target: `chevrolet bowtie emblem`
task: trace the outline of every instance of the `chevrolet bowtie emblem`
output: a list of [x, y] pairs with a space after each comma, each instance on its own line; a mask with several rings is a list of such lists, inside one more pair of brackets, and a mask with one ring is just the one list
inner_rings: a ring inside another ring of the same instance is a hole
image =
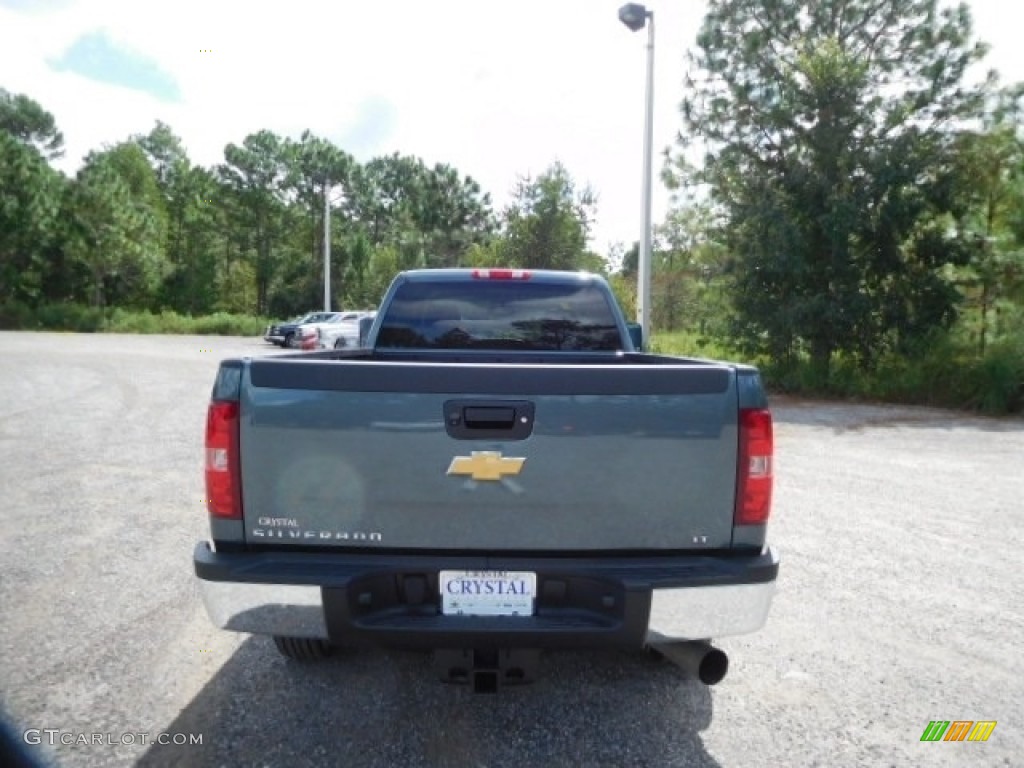
[[464, 475], [478, 481], [486, 480], [493, 481], [501, 481], [505, 475], [518, 475], [521, 471], [526, 458], [504, 458], [500, 452], [492, 451], [473, 451], [470, 457], [460, 456], [454, 457], [447, 471], [447, 475]]

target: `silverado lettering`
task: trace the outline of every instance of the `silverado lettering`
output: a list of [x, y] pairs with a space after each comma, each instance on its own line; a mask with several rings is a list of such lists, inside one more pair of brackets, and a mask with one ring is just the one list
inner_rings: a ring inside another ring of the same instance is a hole
[[410, 647], [433, 651], [443, 679], [469, 681], [478, 692], [533, 678], [539, 652], [547, 648], [586, 647], [654, 648], [710, 685], [723, 678], [729, 661], [710, 639], [753, 632], [765, 625], [780, 563], [767, 541], [773, 482], [773, 423], [759, 372], [749, 365], [646, 353], [637, 326], [627, 324], [605, 280], [585, 273], [498, 269], [408, 271], [395, 277], [366, 336], [366, 347], [222, 361], [213, 388], [206, 428], [206, 482], [211, 540], [197, 543], [193, 562], [209, 617], [221, 628], [271, 635], [282, 654], [299, 660], [321, 657], [342, 646]]
[[251, 530], [254, 537], [264, 538], [314, 539], [320, 541], [326, 540], [355, 541], [382, 541], [382, 534], [378, 532], [314, 531], [287, 530], [255, 528]]

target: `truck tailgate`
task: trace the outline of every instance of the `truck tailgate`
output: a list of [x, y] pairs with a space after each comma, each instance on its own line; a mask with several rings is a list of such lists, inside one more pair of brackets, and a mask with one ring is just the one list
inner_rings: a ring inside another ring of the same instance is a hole
[[241, 429], [242, 494], [247, 541], [279, 545], [497, 551], [697, 550], [729, 547], [732, 535], [737, 447], [736, 373], [729, 366], [712, 364], [488, 365], [465, 363], [400, 363], [371, 360], [270, 359], [248, 361], [242, 378]]

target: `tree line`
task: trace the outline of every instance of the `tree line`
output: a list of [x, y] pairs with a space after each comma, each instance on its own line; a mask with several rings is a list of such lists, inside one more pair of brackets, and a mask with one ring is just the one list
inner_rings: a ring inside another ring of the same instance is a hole
[[[893, 359], [911, 359], [952, 344], [957, 355], [988, 360], [993, 349], [1003, 356], [992, 370], [1024, 399], [1024, 144], [1021, 132], [1022, 85], [1003, 85], [995, 72], [972, 80], [988, 49], [974, 39], [969, 8], [920, 0], [710, 0], [683, 87], [678, 144], [665, 152], [662, 178], [675, 202], [655, 232], [652, 324], [657, 332], [677, 331], [727, 343], [782, 370], [808, 364], [819, 382], [835, 381], [836, 366], [868, 375]], [[210, 169], [193, 164], [171, 127], [158, 122], [150, 132], [92, 152], [72, 179], [49, 165], [64, 143], [51, 115], [29, 97], [0, 91], [0, 303], [74, 302], [201, 314], [217, 310], [283, 316], [321, 305], [324, 200], [331, 208], [332, 292], [335, 302], [355, 307], [375, 304], [395, 272], [404, 268], [481, 265], [581, 269], [607, 273], [627, 314], [634, 312], [637, 244], [598, 254], [588, 245], [596, 213], [597, 196], [556, 163], [538, 177], [521, 179], [508, 206], [497, 212], [477, 182], [448, 166], [396, 153], [361, 163], [329, 141], [306, 132], [296, 140], [262, 130], [224, 148], [224, 161]]]
[[328, 140], [305, 131], [296, 141], [264, 129], [224, 148], [224, 162], [210, 168], [193, 163], [171, 127], [158, 121], [151, 131], [89, 153], [75, 176], [69, 179], [49, 164], [63, 152], [63, 137], [50, 113], [27, 95], [0, 90], [0, 301], [29, 305], [62, 302], [197, 315], [219, 312], [283, 317], [322, 305], [325, 216], [328, 205], [333, 306], [374, 307], [395, 274], [402, 269], [490, 263], [555, 268], [601, 267], [601, 260], [586, 249], [594, 197], [589, 190], [578, 190], [566, 168], [556, 162], [536, 179], [521, 178], [510, 205], [498, 213], [476, 181], [447, 164], [428, 165], [416, 157], [394, 153], [361, 163]]

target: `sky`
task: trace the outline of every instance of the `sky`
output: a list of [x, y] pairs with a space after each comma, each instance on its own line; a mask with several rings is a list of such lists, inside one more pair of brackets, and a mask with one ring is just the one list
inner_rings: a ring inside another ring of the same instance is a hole
[[[0, 87], [30, 96], [54, 115], [65, 137], [66, 155], [55, 165], [74, 174], [87, 152], [149, 131], [159, 119], [183, 139], [192, 161], [209, 167], [223, 161], [224, 147], [264, 128], [296, 139], [305, 129], [332, 141], [361, 161], [394, 152], [419, 156], [428, 164], [447, 163], [478, 180], [499, 210], [508, 200], [519, 176], [540, 174], [556, 160], [563, 163], [580, 186], [590, 184], [599, 198], [591, 248], [605, 254], [612, 243], [629, 244], [640, 237], [646, 31], [632, 32], [617, 20], [621, 0], [219, 0], [0, 0]], [[707, 6], [700, 0], [657, 0], [647, 4], [655, 19], [654, 153], [657, 176], [661, 154], [682, 127], [677, 109], [683, 94], [686, 50], [692, 46]], [[1017, 30], [1024, 28], [1024, 7], [1006, 0], [972, 0], [976, 35], [993, 47], [985, 65], [999, 70], [1007, 81], [1024, 80], [1024, 55]], [[663, 219], [670, 196], [655, 176], [653, 222]]]

